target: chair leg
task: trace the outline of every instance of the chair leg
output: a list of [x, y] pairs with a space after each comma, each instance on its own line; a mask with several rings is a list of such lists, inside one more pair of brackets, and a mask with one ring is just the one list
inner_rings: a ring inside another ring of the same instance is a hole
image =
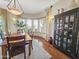
[[10, 49], [8, 49], [9, 57], [9, 59], [11, 59]]
[[29, 57], [31, 54], [31, 49], [33, 49], [32, 40], [30, 40], [29, 43]]
[[9, 59], [11, 59], [11, 55], [9, 55]]
[[31, 50], [29, 45], [29, 57], [31, 54]]
[[9, 59], [11, 59], [11, 55], [9, 51]]
[[30, 43], [31, 45], [32, 50], [33, 48], [32, 39]]
[[24, 59], [26, 59], [26, 53], [24, 51]]
[[[24, 48], [24, 59], [26, 59], [26, 50]], [[25, 46], [24, 45], [24, 47], [25, 47]]]
[[32, 45], [32, 40], [29, 41], [29, 47], [28, 45], [29, 49], [29, 57], [31, 55], [31, 51]]

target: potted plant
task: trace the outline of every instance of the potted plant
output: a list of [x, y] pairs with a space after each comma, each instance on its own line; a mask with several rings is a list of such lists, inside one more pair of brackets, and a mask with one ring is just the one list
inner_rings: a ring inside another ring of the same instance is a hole
[[18, 34], [19, 33], [23, 33], [25, 29], [26, 23], [25, 25], [23, 21], [18, 21], [18, 19], [16, 23], [17, 29]]

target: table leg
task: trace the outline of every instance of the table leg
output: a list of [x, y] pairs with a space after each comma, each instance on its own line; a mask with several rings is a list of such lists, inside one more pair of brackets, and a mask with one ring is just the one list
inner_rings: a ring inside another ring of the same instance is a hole
[[7, 59], [7, 49], [6, 45], [3, 45], [2, 48], [2, 59]]

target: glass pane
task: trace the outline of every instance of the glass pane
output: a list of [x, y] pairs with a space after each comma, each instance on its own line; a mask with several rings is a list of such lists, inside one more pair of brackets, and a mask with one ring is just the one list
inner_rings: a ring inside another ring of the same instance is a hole
[[32, 20], [31, 19], [27, 19], [26, 23], [27, 25], [27, 29], [32, 29]]
[[70, 17], [66, 16], [65, 22], [68, 23], [69, 18]]
[[3, 21], [1, 15], [0, 17], [0, 30], [2, 30], [3, 25]]
[[[3, 33], [4, 35], [3, 31], [4, 29], [3, 28], [3, 24], [4, 26], [2, 16], [0, 16], [0, 39], [4, 39], [3, 38]], [[2, 40], [0, 40], [1, 43]]]
[[70, 18], [70, 22], [74, 22], [74, 15], [71, 15]]
[[42, 32], [43, 24], [43, 20], [40, 20], [40, 23], [39, 28], [40, 26], [39, 31]]
[[34, 22], [34, 31], [37, 32], [38, 30], [38, 20], [33, 20]]

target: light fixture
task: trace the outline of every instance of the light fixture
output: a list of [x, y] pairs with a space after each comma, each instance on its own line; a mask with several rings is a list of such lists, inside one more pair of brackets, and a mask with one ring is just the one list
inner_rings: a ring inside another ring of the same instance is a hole
[[[13, 14], [16, 15], [21, 15], [23, 12], [23, 10], [18, 0], [10, 0], [9, 4], [7, 6], [7, 11], [8, 11]], [[13, 4], [12, 5], [12, 3], [13, 3]]]
[[52, 22], [52, 20], [54, 17], [54, 15], [52, 15], [52, 6], [53, 8], [52, 4], [48, 10], [48, 21], [51, 22]]

